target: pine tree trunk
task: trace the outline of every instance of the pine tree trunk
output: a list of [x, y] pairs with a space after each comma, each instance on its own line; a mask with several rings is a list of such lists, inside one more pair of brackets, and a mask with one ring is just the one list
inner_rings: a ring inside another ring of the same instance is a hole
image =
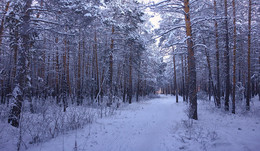
[[233, 87], [232, 91], [233, 89], [232, 96], [232, 113], [235, 114], [235, 101], [236, 97], [235, 99], [236, 89], [236, 35], [237, 37], [236, 28], [236, 13], [235, 4], [235, 0], [232, 0], [233, 12], [233, 18], [234, 30], [233, 41], [234, 45], [233, 50]]
[[188, 95], [189, 93], [189, 85], [188, 80], [189, 82], [188, 69], [187, 61], [187, 57], [185, 54], [185, 96], [188, 103], [189, 101]]
[[132, 56], [130, 53], [129, 62], [129, 79], [128, 83], [129, 81], [128, 86], [128, 101], [130, 105], [132, 102]]
[[[124, 84], [123, 88], [124, 86], [123, 91], [123, 102], [126, 102], [126, 98], [127, 88], [127, 77], [125, 72], [127, 71], [124, 71]], [[125, 65], [124, 66], [125, 68]]]
[[138, 67], [139, 71], [136, 72], [138, 72], [137, 83], [136, 97], [136, 102], [140, 101], [139, 100], [140, 90], [140, 78], [141, 74], [140, 76], [141, 72], [140, 74], [141, 70], [140, 72], [141, 68], [141, 61], [139, 61], [139, 63]]
[[229, 34], [228, 29], [228, 15], [227, 10], [228, 8], [227, 4], [227, 0], [224, 1], [225, 5], [225, 27], [226, 33], [225, 37], [226, 39], [225, 48], [226, 50], [224, 51], [225, 67], [225, 85], [226, 83], [225, 92], [225, 110], [228, 111], [229, 109], [229, 103], [230, 87], [230, 76], [229, 72], [230, 68], [229, 57], [229, 41], [228, 32]]
[[[18, 29], [19, 28], [15, 27], [16, 28], [14, 34], [15, 35], [14, 39], [15, 37], [14, 41], [15, 43], [13, 47], [14, 53], [14, 63], [13, 74], [13, 78], [14, 80], [16, 75], [17, 69], [17, 62], [18, 48], [18, 44], [19, 36], [18, 38], [19, 32], [18, 34]], [[18, 24], [17, 20], [16, 23], [17, 24]]]
[[5, 16], [9, 8], [10, 2], [12, 1], [8, 1], [6, 4], [4, 13], [3, 14], [2, 21], [1, 19], [0, 33], [0, 57], [2, 53], [1, 51], [2, 39], [2, 38], [4, 30], [4, 26]]
[[[206, 49], [205, 47], [205, 52], [207, 64], [209, 73], [209, 101], [211, 98], [211, 89], [213, 89], [214, 98], [216, 98], [216, 93], [214, 87], [213, 79], [211, 67], [210, 58], [209, 54]], [[205, 41], [203, 38], [203, 42], [205, 46]]]
[[[260, 102], [260, 78], [258, 78], [258, 96]], [[259, 54], [258, 61], [259, 66], [260, 67], [260, 55]], [[260, 68], [259, 67], [259, 69], [258, 72], [259, 74], [260, 72]]]
[[[78, 105], [82, 105], [81, 90], [81, 40], [79, 36], [78, 49], [78, 72], [77, 76], [78, 74], [77, 81], [77, 103]], [[78, 31], [81, 32], [81, 30]]]
[[[56, 55], [56, 66], [55, 67], [56, 73], [55, 78], [56, 76], [55, 80], [56, 88], [56, 103], [59, 104], [60, 103], [59, 92], [60, 92], [59, 89], [60, 91], [59, 84], [59, 68], [60, 70], [59, 63], [59, 51], [57, 46]], [[59, 40], [57, 36], [55, 39], [56, 46], [57, 45], [58, 45]]]
[[189, 117], [195, 120], [198, 120], [197, 111], [197, 99], [196, 80], [196, 66], [194, 53], [192, 37], [192, 31], [191, 26], [190, 15], [189, 0], [184, 0], [185, 21], [186, 27], [186, 36], [188, 37], [187, 41], [188, 53], [188, 66], [189, 84], [189, 96], [190, 106]]
[[249, 110], [250, 110], [250, 106], [251, 92], [251, 55], [250, 57], [251, 51], [251, 10], [252, 4], [251, 0], [249, 0], [249, 6], [248, 21], [248, 55], [247, 53], [248, 57], [247, 59], [248, 63], [248, 74], [247, 78], [248, 76], [247, 83], [247, 90], [246, 105], [246, 109]]
[[99, 104], [100, 102], [99, 103], [99, 98], [98, 94], [100, 89], [99, 78], [99, 71], [98, 62], [97, 47], [97, 34], [95, 30], [95, 34], [94, 41], [95, 41], [94, 48], [95, 61], [96, 67], [96, 81], [97, 85], [96, 94], [96, 98], [94, 99], [98, 100]]
[[186, 101], [185, 96], [185, 87], [184, 74], [185, 76], [184, 70], [184, 66], [183, 55], [181, 55], [181, 59], [182, 73], [182, 93], [183, 101], [185, 102]]
[[113, 56], [114, 42], [113, 35], [115, 30], [113, 25], [112, 27], [112, 32], [111, 43], [110, 48], [109, 61], [110, 65], [109, 66], [109, 84], [110, 88], [109, 89], [109, 104], [107, 105], [111, 105], [113, 100]]
[[174, 49], [172, 46], [173, 52], [173, 58], [174, 72], [174, 92], [176, 96], [176, 103], [178, 103], [178, 88], [177, 83], [176, 70], [176, 66], [175, 62], [176, 64], [175, 59]]
[[[64, 70], [66, 73], [66, 79], [68, 87], [69, 95], [70, 97], [72, 93], [70, 79], [69, 64], [70, 66], [69, 61], [69, 47], [67, 46], [68, 40], [67, 42], [67, 38], [68, 37], [64, 38], [64, 61], [65, 67], [64, 65]], [[66, 30], [67, 33], [67, 26], [65, 30]]]

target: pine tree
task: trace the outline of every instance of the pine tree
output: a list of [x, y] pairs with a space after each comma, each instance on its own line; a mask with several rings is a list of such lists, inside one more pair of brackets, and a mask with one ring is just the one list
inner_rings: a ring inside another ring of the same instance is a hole
[[190, 14], [189, 0], [184, 0], [184, 9], [185, 15], [186, 33], [187, 38], [188, 56], [188, 69], [189, 83], [189, 95], [190, 109], [189, 114], [190, 118], [195, 119], [193, 120], [198, 120], [197, 111], [197, 99], [196, 74], [196, 67], [194, 53], [192, 37], [191, 21]]

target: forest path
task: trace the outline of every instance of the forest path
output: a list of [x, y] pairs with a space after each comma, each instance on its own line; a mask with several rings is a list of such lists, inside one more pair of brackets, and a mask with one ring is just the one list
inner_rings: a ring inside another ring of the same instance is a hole
[[171, 132], [172, 134], [173, 128], [175, 123], [179, 123], [185, 115], [184, 110], [184, 103], [176, 104], [175, 101], [175, 97], [169, 96], [160, 96], [162, 97], [151, 100], [143, 102], [131, 104], [125, 108], [120, 109], [119, 113], [111, 118], [103, 119], [96, 123], [100, 126], [93, 126], [94, 128], [92, 130], [88, 140], [80, 146], [78, 147], [84, 150], [99, 151], [164, 151], [168, 150], [167, 147], [169, 141], [173, 141], [173, 139], [169, 139]]
[[184, 103], [178, 104], [175, 103], [175, 97], [167, 96], [161, 96], [161, 98], [154, 99], [149, 101], [139, 103], [135, 103], [126, 107], [126, 108], [121, 110], [120, 115], [113, 116], [113, 119], [108, 119], [102, 120], [102, 123], [100, 123], [99, 129], [93, 131], [90, 138], [85, 145], [84, 150], [99, 151], [103, 150], [110, 151], [164, 151], [168, 150], [166, 145], [169, 141], [173, 141], [172, 139], [168, 139], [172, 130], [173, 132], [174, 123], [179, 123], [185, 114], [183, 111]]
[[175, 101], [175, 97], [162, 95], [161, 97], [150, 100], [131, 104], [121, 108], [117, 111], [115, 115], [101, 119], [99, 119], [91, 125], [87, 126], [83, 129], [78, 130], [77, 135], [75, 131], [64, 136], [60, 136], [57, 138], [41, 145], [35, 148], [33, 146], [30, 150], [38, 150], [59, 151], [57, 150], [66, 151], [72, 151], [75, 146], [75, 140], [77, 140], [77, 150], [88, 151], [167, 151], [174, 146], [166, 146], [174, 143], [174, 138], [172, 137], [173, 129], [177, 123], [178, 123], [186, 116], [184, 112], [185, 104], [182, 102], [177, 104]]

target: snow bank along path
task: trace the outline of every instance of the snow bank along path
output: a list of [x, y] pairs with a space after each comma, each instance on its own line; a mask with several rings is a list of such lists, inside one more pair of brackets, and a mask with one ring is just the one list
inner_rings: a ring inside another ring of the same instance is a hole
[[[187, 120], [187, 116], [184, 111], [187, 108], [184, 102], [175, 103], [175, 96], [160, 96], [162, 97], [147, 101], [136, 103], [120, 108], [115, 115], [98, 120], [82, 129], [80, 129], [58, 137], [40, 145], [30, 148], [29, 151], [100, 151], [169, 151], [188, 150], [192, 151], [197, 150], [210, 150], [245, 151], [257, 151], [260, 147], [260, 119], [258, 115], [244, 116], [223, 112], [212, 105], [199, 100], [199, 121], [196, 121], [191, 129], [191, 140], [189, 137], [189, 133], [182, 121]], [[252, 108], [256, 113], [260, 113], [260, 102], [255, 100], [256, 103]], [[77, 149], [75, 149], [75, 140], [77, 140]]]

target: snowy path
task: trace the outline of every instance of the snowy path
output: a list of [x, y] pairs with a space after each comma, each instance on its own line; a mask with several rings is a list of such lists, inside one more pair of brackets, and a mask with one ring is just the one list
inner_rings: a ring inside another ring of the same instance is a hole
[[230, 151], [257, 151], [260, 147], [260, 117], [260, 101], [255, 101], [255, 106], [252, 106], [251, 112], [244, 116], [224, 112], [214, 107], [213, 103], [199, 101], [199, 120], [194, 122], [192, 127], [187, 127], [183, 122], [185, 119], [187, 123], [187, 117], [184, 111], [187, 106], [181, 101], [179, 104], [175, 103], [175, 97], [171, 96], [162, 96], [160, 98], [138, 103], [134, 103], [125, 107], [120, 108], [115, 115], [98, 120], [82, 129], [65, 134], [40, 145], [31, 147], [28, 151], [74, 151], [75, 144], [75, 140], [77, 140], [77, 151], [176, 151], [180, 150], [191, 151], [197, 150]]
[[175, 99], [163, 96], [165, 97], [158, 99], [139, 104], [134, 104], [129, 107], [126, 111], [121, 112], [121, 114], [114, 119], [110, 119], [100, 125], [100, 131], [94, 135], [94, 139], [91, 139], [90, 144], [86, 148], [86, 150], [99, 151], [103, 150], [112, 151], [153, 151], [168, 150], [165, 148], [168, 140], [167, 137], [172, 129], [172, 123], [177, 123], [184, 115], [183, 108], [175, 104]]
[[[143, 102], [139, 103], [134, 103], [117, 111], [116, 115], [104, 119], [100, 119], [89, 127], [88, 126], [82, 130], [78, 130], [77, 139], [78, 150], [93, 151], [167, 151], [167, 145], [170, 140], [169, 139], [173, 127], [173, 123], [177, 123], [186, 115], [183, 111], [184, 105], [183, 103], [179, 104], [175, 103], [175, 97], [162, 96], [161, 98], [157, 98], [150, 101]], [[72, 151], [75, 145], [75, 131], [71, 134], [67, 134], [64, 138], [60, 136], [53, 140], [42, 145], [33, 147], [29, 150], [40, 150], [57, 151], [59, 150]]]

